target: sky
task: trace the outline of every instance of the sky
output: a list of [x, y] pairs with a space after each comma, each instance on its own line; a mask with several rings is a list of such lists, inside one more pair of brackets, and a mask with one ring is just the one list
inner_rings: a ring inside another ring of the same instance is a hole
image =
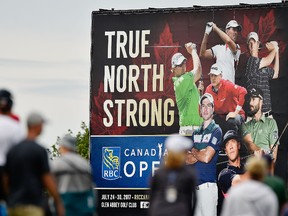
[[226, 0], [222, 1], [200, 0], [149, 0], [141, 1], [121, 0], [41, 0], [2, 0], [0, 10], [0, 88], [5, 88], [11, 91], [14, 97], [14, 105], [13, 112], [19, 115], [24, 128], [27, 115], [34, 110], [41, 113], [48, 121], [39, 140], [41, 144], [48, 147], [56, 143], [57, 136], [63, 136], [70, 128], [75, 135], [80, 129], [81, 121], [89, 125], [89, 103], [90, 69], [91, 25], [91, 13], [100, 9], [112, 9], [119, 10], [134, 9], [191, 7], [195, 5], [207, 6], [226, 5], [237, 5], [241, 3], [256, 4], [274, 3], [282, 1], [253, 0], [247, 1]]

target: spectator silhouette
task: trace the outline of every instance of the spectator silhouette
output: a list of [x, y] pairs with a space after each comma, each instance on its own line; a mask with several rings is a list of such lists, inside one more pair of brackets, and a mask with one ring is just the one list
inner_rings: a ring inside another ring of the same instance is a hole
[[15, 116], [17, 115], [12, 115], [13, 102], [13, 98], [11, 92], [5, 89], [1, 89], [0, 92], [0, 209], [5, 212], [6, 212], [6, 210], [4, 203], [5, 196], [3, 186], [3, 177], [4, 167], [6, 160], [6, 155], [9, 149], [13, 146], [20, 142], [24, 137], [24, 132]]
[[43, 206], [44, 200], [44, 195], [43, 190], [47, 189], [54, 199], [58, 216], [63, 216], [65, 211], [61, 200], [57, 190], [55, 181], [50, 171], [46, 149], [39, 145], [35, 140], [42, 132], [43, 125], [45, 122], [44, 118], [38, 113], [33, 112], [28, 116], [27, 121], [28, 132], [26, 138], [18, 144], [11, 148], [8, 153], [5, 168], [4, 166], [5, 174], [4, 180], [7, 196], [8, 212], [10, 216], [44, 216], [44, 210]]
[[149, 216], [161, 216], [159, 215], [172, 216], [178, 215], [185, 216], [190, 216], [194, 215], [196, 201], [195, 182], [195, 175], [192, 167], [188, 166], [185, 166], [186, 151], [191, 148], [192, 144], [191, 140], [186, 137], [179, 135], [172, 135], [167, 138], [165, 142], [165, 147], [168, 151], [168, 155], [166, 157], [165, 165], [160, 168], [156, 172], [152, 179], [151, 186]]
[[93, 184], [91, 176], [91, 170], [89, 162], [76, 153], [76, 138], [67, 133], [58, 143], [60, 147], [59, 149], [61, 156], [52, 162], [51, 168], [56, 178], [58, 189], [64, 204], [66, 211], [66, 215], [69, 216], [75, 215], [76, 216], [92, 216], [95, 212], [95, 198], [93, 188]]

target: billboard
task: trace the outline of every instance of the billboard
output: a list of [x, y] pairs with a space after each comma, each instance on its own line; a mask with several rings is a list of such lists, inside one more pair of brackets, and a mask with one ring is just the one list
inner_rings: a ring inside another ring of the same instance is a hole
[[[238, 33], [237, 42], [241, 51], [235, 72], [235, 83], [245, 87], [246, 78], [245, 73], [249, 51], [246, 41], [249, 32], [257, 32], [263, 47], [259, 52], [259, 57], [267, 56], [269, 52], [265, 47], [265, 43], [271, 41], [277, 41], [279, 48], [279, 77], [269, 82], [271, 93], [271, 103], [274, 118], [277, 122], [280, 133], [287, 121], [288, 101], [283, 99], [288, 96], [287, 73], [288, 67], [285, 61], [288, 57], [287, 46], [288, 28], [284, 21], [288, 19], [287, 4], [271, 4], [267, 5], [243, 5], [237, 6], [153, 9], [118, 11], [112, 11], [100, 10], [92, 13], [91, 73], [90, 82], [90, 138], [91, 162], [95, 181], [100, 193], [99, 197], [101, 209], [105, 209], [103, 215], [108, 212], [112, 215], [121, 208], [125, 209], [125, 215], [133, 215], [133, 211], [143, 209], [144, 214], [148, 206], [147, 202], [149, 198], [147, 194], [150, 178], [161, 164], [165, 152], [164, 143], [166, 137], [173, 133], [179, 133], [179, 116], [171, 73], [171, 57], [178, 52], [182, 53], [187, 60], [187, 71], [192, 70], [193, 64], [191, 56], [183, 45], [190, 41], [197, 45], [198, 55], [200, 49], [207, 22], [212, 22], [225, 32], [226, 24], [231, 20], [236, 20], [242, 27], [242, 31]], [[202, 80], [205, 88], [211, 83], [208, 74], [215, 59], [200, 58], [202, 67]], [[206, 45], [207, 49], [219, 44], [224, 44], [223, 40], [212, 30]], [[287, 150], [284, 145], [280, 145], [278, 161], [285, 161], [285, 154]], [[280, 173], [284, 166], [277, 165], [276, 170]], [[285, 134], [282, 139], [288, 140]], [[274, 67], [274, 61], [270, 67]]]

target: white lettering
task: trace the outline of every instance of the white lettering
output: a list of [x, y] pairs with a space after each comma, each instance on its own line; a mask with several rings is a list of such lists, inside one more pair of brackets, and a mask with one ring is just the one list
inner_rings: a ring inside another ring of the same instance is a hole
[[122, 54], [124, 58], [127, 58], [127, 54], [125, 49], [126, 43], [127, 45], [127, 40], [128, 40], [126, 32], [122, 31], [117, 31], [117, 34], [116, 39], [117, 37], [116, 46], [116, 58], [120, 58], [121, 50], [122, 52]]
[[[133, 35], [133, 31], [129, 31], [129, 54], [132, 58], [136, 58], [139, 54], [139, 50], [140, 44], [139, 45], [140, 37], [140, 31], [138, 30], [136, 30], [135, 41]], [[133, 44], [134, 46], [133, 42], [135, 42], [135, 52], [133, 52]]]
[[133, 126], [137, 126], [137, 123], [135, 115], [137, 111], [137, 104], [135, 100], [129, 99], [127, 101], [126, 119], [126, 126], [130, 126], [130, 119], [132, 120], [133, 124]]
[[[164, 70], [164, 66], [162, 63], [160, 66], [160, 70], [158, 75], [157, 72], [157, 66], [155, 63], [153, 66], [153, 92], [157, 91], [156, 87], [160, 86], [158, 91], [163, 91]], [[157, 85], [157, 80], [159, 80], [159, 85]]]
[[[120, 65], [117, 69], [116, 86], [117, 91], [120, 92], [120, 93], [125, 91], [126, 90], [126, 86], [127, 82], [126, 83], [127, 77], [127, 70], [126, 66], [122, 65]], [[121, 87], [121, 83], [122, 81], [122, 85]]]
[[148, 90], [148, 74], [149, 70], [153, 67], [150, 65], [141, 65], [141, 69], [145, 70], [144, 71], [144, 75], [143, 79], [144, 83], [144, 92], [147, 92]]
[[150, 41], [146, 40], [146, 36], [150, 34], [150, 30], [143, 30], [142, 33], [142, 38], [141, 36], [142, 40], [142, 47], [141, 52], [142, 50], [141, 56], [142, 58], [149, 57], [150, 57], [150, 53], [146, 53], [145, 50], [146, 45], [150, 44], [149, 43], [149, 42]]
[[[104, 67], [104, 92], [115, 92], [114, 85], [116, 85], [116, 90], [121, 93], [126, 91], [131, 92], [141, 92], [139, 87], [138, 82], [142, 82], [143, 89], [144, 93], [150, 90], [154, 92], [159, 91], [164, 91], [164, 65], [162, 64], [159, 65], [159, 69], [157, 64], [152, 65], [141, 65], [141, 69], [136, 65], [128, 65], [130, 66], [120, 65], [119, 66], [111, 65], [110, 67], [106, 65]], [[141, 71], [143, 74], [143, 78], [139, 79]], [[151, 80], [149, 84], [149, 73], [151, 73]], [[128, 89], [127, 88], [128, 85]]]
[[[118, 116], [121, 116], [122, 114], [122, 105], [125, 104], [125, 100], [115, 100], [115, 104], [119, 105], [117, 106], [118, 110]], [[121, 118], [118, 118], [117, 125], [117, 126], [121, 127], [119, 126], [122, 126], [122, 123]]]
[[160, 165], [160, 161], [152, 161], [152, 164], [147, 164], [149, 163], [146, 161], [140, 161], [139, 164], [135, 164], [135, 163], [131, 161], [127, 161], [124, 165], [123, 171], [124, 169], [124, 175], [129, 178], [133, 177], [136, 173], [137, 171], [137, 176], [139, 177], [143, 177], [144, 172], [148, 170], [149, 165], [152, 167], [151, 174], [152, 172], [152, 176], [154, 175], [156, 170], [159, 169]]
[[109, 60], [112, 56], [112, 36], [116, 35], [115, 34], [115, 31], [106, 31], [105, 34], [105, 36], [108, 36], [107, 51], [107, 57]]
[[144, 161], [140, 161], [140, 172], [139, 170], [140, 174], [140, 176], [141, 178], [144, 170], [145, 172], [148, 168], [148, 163]]
[[138, 112], [139, 110], [139, 122], [140, 126], [144, 127], [148, 125], [149, 123], [150, 110], [149, 107], [149, 101], [146, 99], [142, 99], [139, 103], [139, 107]]
[[[174, 112], [173, 107], [175, 107], [175, 103], [170, 97], [165, 100], [159, 99], [153, 99], [149, 102], [147, 99], [143, 99], [138, 102], [134, 99], [120, 100], [115, 99], [115, 104], [116, 108], [113, 113], [111, 109], [115, 107], [112, 100], [108, 99], [104, 101], [103, 106], [104, 111], [107, 116], [103, 118], [103, 122], [106, 127], [110, 127], [114, 124], [112, 123], [117, 121], [117, 126], [123, 126], [123, 120], [125, 120], [125, 126], [138, 126], [138, 122], [140, 126], [145, 126], [149, 125], [154, 126], [171, 126], [174, 121]], [[124, 118], [126, 114], [126, 119]], [[112, 119], [115, 118], [116, 120]]]
[[158, 107], [156, 101], [157, 100], [152, 100], [151, 103], [151, 117], [152, 115], [151, 121], [151, 125], [154, 126], [155, 126], [155, 118], [157, 121], [157, 125], [162, 125], [162, 114], [161, 116], [162, 108], [162, 99], [158, 99]]
[[[107, 36], [107, 58], [111, 60], [113, 53], [115, 53], [114, 49], [116, 48], [116, 58], [128, 58], [127, 51], [128, 50], [129, 57], [133, 58], [137, 58], [140, 55], [141, 58], [148, 58], [150, 57], [150, 53], [146, 51], [146, 46], [149, 45], [148, 35], [150, 35], [150, 30], [136, 30], [134, 31], [130, 30], [128, 35], [126, 31], [107, 31], [105, 32], [105, 36]], [[116, 42], [115, 39], [115, 34], [116, 36]], [[140, 49], [141, 47], [141, 51], [140, 53]]]
[[[107, 91], [114, 92], [114, 88], [115, 76], [115, 65], [111, 65], [111, 71], [110, 73], [109, 67], [105, 65], [104, 70], [104, 92], [109, 92]], [[110, 90], [108, 90], [108, 85], [109, 87]]]
[[104, 111], [107, 115], [108, 119], [105, 117], [103, 118], [103, 122], [104, 126], [108, 127], [112, 126], [113, 122], [113, 117], [108, 108], [109, 105], [109, 108], [113, 108], [113, 102], [110, 100], [105, 100], [103, 104], [103, 107]]
[[[163, 106], [164, 110], [163, 117], [164, 125], [168, 126], [172, 126], [174, 121], [174, 111], [168, 108], [174, 107], [174, 101], [170, 98], [169, 98], [164, 101], [164, 108]], [[170, 116], [170, 121], [169, 119]]]
[[[135, 91], [135, 92], [139, 92], [139, 87], [137, 83], [138, 77], [139, 79], [140, 71], [140, 70], [138, 66], [136, 65], [130, 65], [129, 68], [129, 76], [128, 83], [129, 81], [128, 88], [128, 92], [132, 92], [132, 84], [133, 84]], [[133, 75], [133, 72], [135, 72], [135, 75]]]
[[158, 170], [160, 165], [160, 161], [152, 161], [152, 176], [154, 176], [156, 170]]
[[[127, 161], [124, 166], [124, 173], [126, 177], [133, 177], [136, 171], [136, 169], [135, 164], [131, 161]], [[128, 164], [129, 166], [130, 164], [132, 168], [132, 172], [129, 174], [127, 171]]]

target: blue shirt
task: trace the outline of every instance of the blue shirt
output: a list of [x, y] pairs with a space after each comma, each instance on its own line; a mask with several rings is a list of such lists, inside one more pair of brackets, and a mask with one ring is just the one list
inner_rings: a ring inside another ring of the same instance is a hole
[[196, 129], [192, 135], [193, 147], [198, 150], [200, 150], [204, 149], [209, 146], [213, 148], [215, 151], [215, 153], [211, 160], [207, 163], [201, 162], [202, 161], [198, 161], [194, 164], [197, 172], [198, 180], [198, 185], [208, 182], [216, 182], [217, 180], [216, 169], [216, 165], [218, 157], [219, 152], [221, 148], [222, 132], [222, 131], [218, 124], [216, 124], [214, 120], [204, 129], [203, 128], [203, 124], [200, 128]]

